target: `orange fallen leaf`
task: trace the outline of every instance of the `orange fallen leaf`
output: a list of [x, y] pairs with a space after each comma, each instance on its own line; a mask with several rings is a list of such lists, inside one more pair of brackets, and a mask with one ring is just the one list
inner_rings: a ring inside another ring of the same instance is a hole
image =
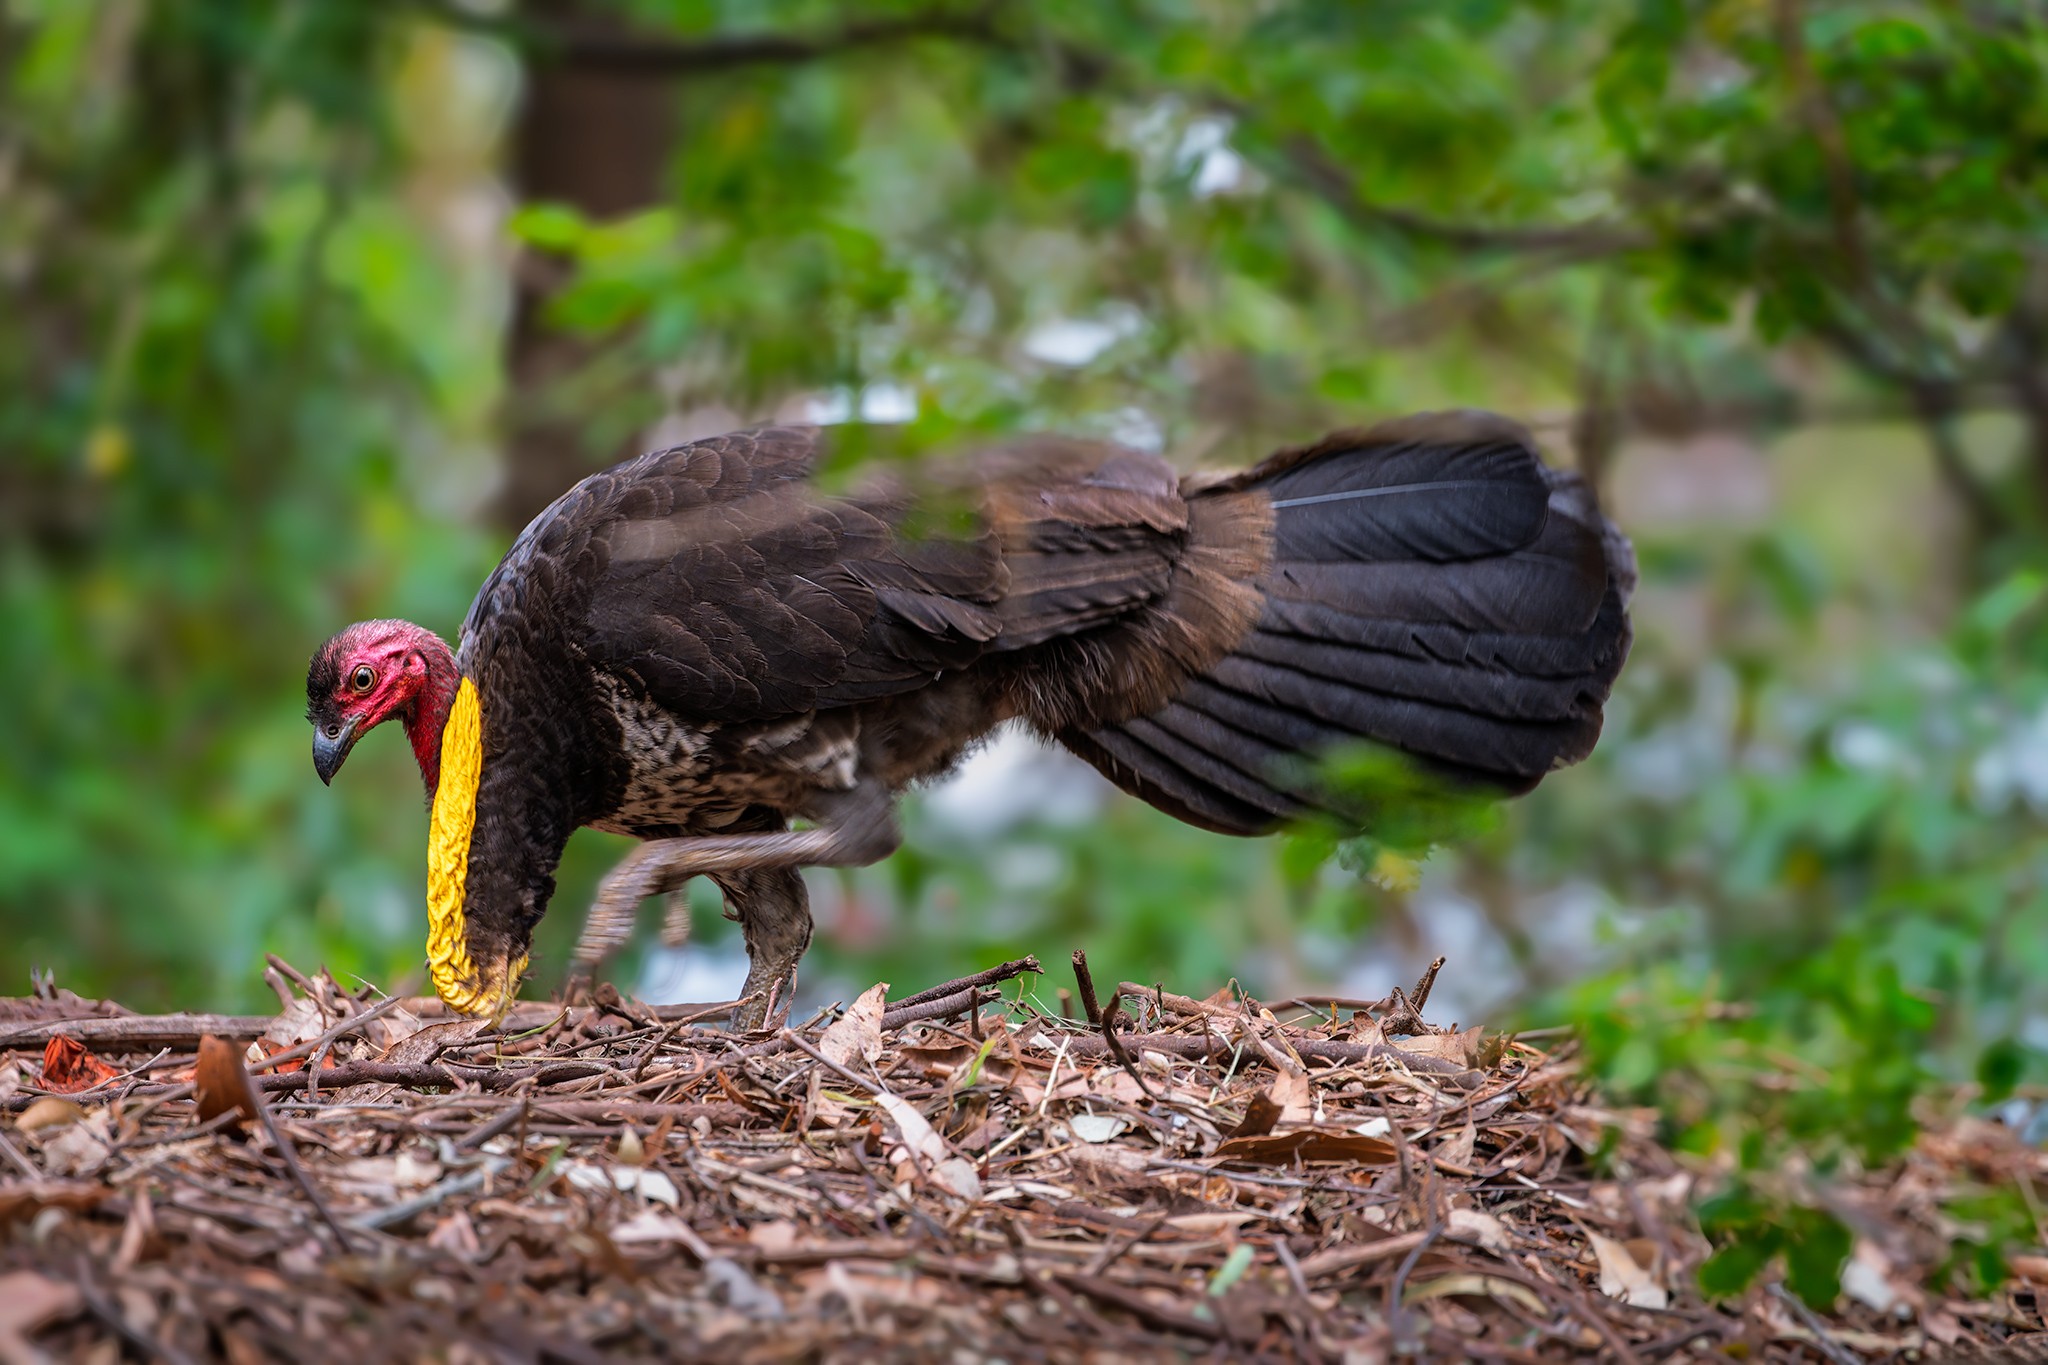
[[238, 1050], [232, 1043], [210, 1034], [201, 1038], [195, 1069], [195, 1096], [200, 1122], [204, 1123], [230, 1111], [239, 1111], [241, 1118], [230, 1127], [240, 1128], [256, 1118], [258, 1113], [249, 1077]]
[[59, 1035], [49, 1039], [44, 1052], [41, 1083], [45, 1089], [68, 1094], [86, 1090], [122, 1075], [120, 1070], [102, 1061], [75, 1038]]

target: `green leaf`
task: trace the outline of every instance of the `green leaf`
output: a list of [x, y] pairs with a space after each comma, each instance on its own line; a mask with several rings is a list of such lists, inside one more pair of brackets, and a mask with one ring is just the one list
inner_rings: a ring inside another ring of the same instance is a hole
[[1781, 1245], [1781, 1238], [1774, 1229], [1760, 1229], [1720, 1248], [1702, 1263], [1698, 1272], [1698, 1280], [1702, 1293], [1711, 1298], [1726, 1298], [1738, 1295], [1747, 1290]]
[[587, 220], [571, 206], [553, 203], [536, 203], [521, 206], [511, 217], [507, 225], [515, 238], [534, 246], [566, 254], [573, 252], [581, 242], [589, 228]]
[[2001, 636], [2023, 617], [2031, 612], [2048, 597], [2048, 575], [2032, 569], [2017, 571], [1970, 606], [1965, 620], [1969, 627], [1992, 637]]
[[1976, 1068], [1976, 1078], [1983, 1092], [1981, 1097], [1985, 1103], [1998, 1103], [2010, 1097], [2022, 1078], [2026, 1064], [2026, 1052], [2015, 1039], [2002, 1039], [1992, 1043], [1980, 1054]]
[[986, 1061], [991, 1054], [1001, 1035], [993, 1034], [982, 1043], [971, 1063], [962, 1076], [958, 1088], [967, 1090], [977, 1084], [982, 1074]]
[[1840, 1274], [1853, 1248], [1850, 1232], [1839, 1220], [1821, 1210], [1797, 1209], [1789, 1215], [1790, 1232], [1784, 1243], [1787, 1287], [1815, 1311], [1830, 1311], [1840, 1293]]
[[1254, 1251], [1250, 1243], [1240, 1242], [1229, 1254], [1211, 1278], [1206, 1290], [1207, 1297], [1220, 1298], [1240, 1280], [1253, 1263]]

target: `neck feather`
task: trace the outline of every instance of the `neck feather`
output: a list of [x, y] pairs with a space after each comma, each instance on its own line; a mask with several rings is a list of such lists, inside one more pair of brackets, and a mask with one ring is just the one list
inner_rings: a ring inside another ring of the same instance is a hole
[[444, 641], [430, 632], [422, 631], [418, 649], [426, 665], [425, 679], [417, 695], [404, 714], [403, 723], [421, 773], [427, 797], [431, 802], [438, 787], [443, 733], [458, 690], [460, 675], [454, 656]]

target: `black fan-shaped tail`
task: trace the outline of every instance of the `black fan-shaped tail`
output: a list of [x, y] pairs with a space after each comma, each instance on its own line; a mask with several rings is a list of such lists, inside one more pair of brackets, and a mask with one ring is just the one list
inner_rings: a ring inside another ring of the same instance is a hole
[[1254, 834], [1318, 810], [1355, 825], [1372, 814], [1315, 783], [1305, 760], [1362, 739], [1386, 745], [1461, 783], [1506, 794], [1526, 792], [1551, 770], [1585, 758], [1601, 733], [1602, 707], [1631, 645], [1626, 606], [1635, 578], [1632, 552], [1580, 478], [1545, 468], [1521, 427], [1489, 414], [1451, 413], [1412, 418], [1275, 457], [1220, 487], [1263, 491], [1273, 506], [1272, 561], [1259, 582], [1264, 598], [1260, 618], [1232, 652], [1150, 714], [1060, 738], [1126, 790], [1189, 822], [1225, 833]]

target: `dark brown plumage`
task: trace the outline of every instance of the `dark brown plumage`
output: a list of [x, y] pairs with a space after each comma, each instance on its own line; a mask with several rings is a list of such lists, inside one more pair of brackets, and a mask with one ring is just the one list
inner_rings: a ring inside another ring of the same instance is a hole
[[1224, 478], [1182, 480], [1162, 458], [1106, 444], [1037, 438], [833, 498], [809, 482], [828, 432], [769, 427], [646, 455], [584, 480], [533, 521], [476, 596], [452, 661], [423, 657], [413, 690], [355, 705], [347, 679], [434, 649], [414, 635], [366, 646], [379, 623], [350, 628], [316, 655], [309, 685], [323, 777], [362, 729], [402, 714], [425, 761], [459, 677], [472, 681], [482, 707], [483, 757], [462, 912], [472, 961], [501, 980], [523, 958], [569, 832], [585, 823], [649, 840], [607, 881], [578, 955], [589, 961], [620, 942], [641, 899], [702, 873], [715, 877], [744, 926], [754, 963], [746, 1023], [787, 1002], [788, 980], [810, 934], [800, 866], [869, 862], [895, 847], [891, 802], [907, 784], [944, 772], [974, 740], [1013, 717], [1058, 740], [1136, 796], [1208, 830], [1253, 835], [1310, 812], [1366, 819], [1305, 775], [1298, 758], [1363, 738], [1402, 750], [1448, 778], [1512, 794], [1593, 749], [1605, 698], [1629, 648], [1630, 551], [1579, 480], [1544, 468], [1524, 431], [1487, 414], [1451, 412], [1338, 435]]

